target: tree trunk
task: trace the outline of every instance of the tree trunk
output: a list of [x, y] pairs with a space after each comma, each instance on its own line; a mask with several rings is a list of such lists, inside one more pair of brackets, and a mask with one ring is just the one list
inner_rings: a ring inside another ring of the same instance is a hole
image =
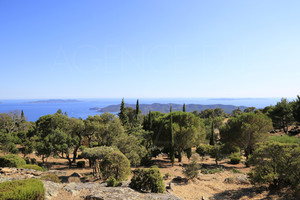
[[182, 155], [181, 151], [178, 151], [178, 162], [181, 162], [182, 160]]
[[73, 161], [71, 162], [76, 163], [77, 156], [77, 152], [79, 148], [80, 147], [75, 147], [74, 151], [73, 152]]
[[69, 168], [73, 167], [72, 166], [72, 161], [68, 153], [66, 156], [66, 157], [69, 163], [67, 164], [69, 164]]

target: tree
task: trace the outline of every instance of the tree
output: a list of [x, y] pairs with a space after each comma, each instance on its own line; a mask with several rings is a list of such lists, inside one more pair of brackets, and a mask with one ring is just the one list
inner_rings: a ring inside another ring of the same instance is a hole
[[82, 119], [70, 118], [70, 127], [71, 135], [74, 141], [73, 154], [73, 158], [72, 162], [75, 163], [76, 163], [77, 153], [79, 148], [82, 144], [83, 138], [84, 140], [85, 125], [83, 120]]
[[183, 112], [186, 112], [186, 106], [187, 105], [183, 104]]
[[284, 132], [287, 133], [288, 133], [288, 127], [292, 124], [293, 120], [292, 103], [288, 102], [288, 100], [284, 98], [282, 98], [280, 102], [277, 103], [274, 107], [272, 111], [270, 111], [269, 115], [271, 118], [273, 122], [274, 127], [281, 128], [283, 128]]
[[295, 120], [299, 123], [300, 123], [300, 96], [298, 95], [297, 94], [297, 99], [295, 100], [294, 101], [292, 105], [293, 105], [292, 110], [293, 108], [293, 115]]
[[183, 150], [197, 146], [200, 142], [200, 141], [204, 139], [205, 134], [203, 126], [199, 118], [195, 117], [192, 113], [186, 113], [178, 111], [172, 113], [172, 118], [173, 122], [172, 124], [174, 135], [174, 146], [178, 155], [178, 161], [181, 162]]
[[118, 114], [119, 118], [121, 121], [123, 126], [127, 126], [126, 125], [128, 121], [128, 117], [127, 117], [125, 105], [124, 98], [122, 98], [122, 100], [120, 108], [120, 112]]
[[258, 113], [259, 114], [251, 113], [243, 113], [228, 120], [228, 122], [220, 129], [221, 141], [224, 143], [229, 143], [233, 145], [233, 146], [237, 146], [244, 150], [247, 158], [251, 154], [254, 149], [255, 145], [260, 142], [266, 141], [269, 135], [269, 131], [272, 130], [272, 123], [270, 119], [266, 116], [262, 114]]
[[173, 167], [175, 160], [175, 152], [174, 141], [174, 137], [172, 123], [173, 125], [172, 112], [172, 105], [170, 108], [170, 136], [171, 140], [170, 151], [170, 159]]
[[250, 173], [250, 177], [253, 183], [266, 183], [271, 186], [269, 187], [277, 190], [285, 187], [289, 187], [293, 189], [300, 189], [300, 148], [298, 144], [293, 144], [281, 143], [271, 141], [260, 145], [258, 149], [255, 150], [249, 161], [254, 167]]
[[112, 177], [114, 178], [118, 181], [121, 181], [126, 180], [131, 171], [130, 164], [129, 160], [126, 157], [126, 156], [119, 151], [113, 151], [109, 153], [108, 153], [101, 162], [101, 163], [100, 167], [103, 174], [103, 178], [106, 179], [110, 178], [108, 177]]
[[244, 112], [249, 113], [249, 112], [253, 112], [257, 109], [254, 107], [247, 107], [249, 108], [245, 108], [244, 111]]
[[239, 106], [238, 108], [232, 111], [232, 116], [235, 117], [243, 113], [241, 109], [240, 108]]
[[88, 148], [84, 149], [82, 153], [82, 156], [90, 161], [93, 169], [93, 176], [97, 177], [102, 179], [101, 164], [102, 160], [108, 155], [112, 152], [115, 151], [115, 148], [111, 147], [103, 146], [99, 146], [101, 147]]

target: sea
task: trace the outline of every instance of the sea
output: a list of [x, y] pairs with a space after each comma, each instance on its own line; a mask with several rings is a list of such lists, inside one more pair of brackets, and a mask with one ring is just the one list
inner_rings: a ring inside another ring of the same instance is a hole
[[[42, 100], [40, 99], [29, 99], [7, 100], [0, 100], [0, 113], [5, 113], [18, 110], [19, 111], [23, 110], [25, 116], [28, 121], [36, 121], [40, 117], [44, 115], [50, 114], [54, 114], [60, 108], [64, 114], [66, 112], [69, 117], [81, 118], [85, 119], [90, 115], [102, 114], [96, 110], [89, 109], [91, 108], [102, 108], [111, 105], [121, 104], [121, 98], [112, 98], [110, 99], [106, 98], [104, 99], [75, 99], [79, 101], [73, 101], [45, 103], [46, 102], [38, 103], [31, 103]], [[160, 103], [165, 104], [169, 103], [184, 104], [198, 104], [209, 105], [218, 104], [240, 106], [245, 106], [249, 107], [253, 106], [257, 108], [263, 108], [270, 105], [275, 105], [281, 98], [142, 98], [138, 100], [140, 104], [145, 104]], [[125, 99], [125, 103], [131, 104], [135, 104], [138, 99], [129, 98]]]

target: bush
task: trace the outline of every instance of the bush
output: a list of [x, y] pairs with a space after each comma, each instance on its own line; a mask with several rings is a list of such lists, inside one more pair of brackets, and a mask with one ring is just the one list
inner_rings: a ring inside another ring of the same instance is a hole
[[270, 140], [277, 142], [284, 143], [294, 143], [300, 145], [300, 137], [296, 137], [285, 135], [281, 136], [272, 136], [271, 135]]
[[31, 169], [33, 169], [37, 171], [43, 171], [43, 170], [40, 166], [36, 165], [26, 164], [27, 165], [23, 165], [18, 168]]
[[83, 151], [86, 147], [83, 145], [82, 145], [79, 147], [80, 151]]
[[190, 180], [196, 178], [198, 176], [200, 167], [194, 160], [193, 162], [192, 162], [189, 164], [183, 169], [183, 173], [188, 180]]
[[118, 181], [122, 181], [126, 179], [130, 173], [131, 172], [130, 163], [129, 161], [124, 154], [119, 151], [112, 151], [112, 152], [106, 155], [100, 165], [101, 170], [104, 179], [108, 179], [109, 177], [113, 177]]
[[79, 159], [83, 159], [83, 158], [82, 154], [78, 154], [77, 158]]
[[32, 158], [30, 159], [31, 163], [29, 164], [37, 164], [37, 162], [35, 158]]
[[44, 200], [45, 198], [45, 189], [42, 182], [40, 180], [36, 179], [27, 179], [25, 180], [9, 181], [1, 183], [0, 184], [0, 200]]
[[149, 169], [138, 169], [134, 170], [134, 174], [131, 180], [130, 187], [137, 190], [142, 191], [150, 191], [154, 193], [163, 193], [165, 188], [164, 187], [163, 177], [162, 177], [160, 172], [158, 168], [151, 168]]
[[297, 144], [292, 144], [282, 143], [270, 141], [264, 144], [261, 144], [259, 148], [255, 150], [253, 154], [250, 158], [249, 163], [255, 167], [252, 170], [249, 175], [252, 183], [269, 184], [270, 188], [277, 189], [288, 187], [295, 189], [300, 189], [300, 146]]
[[203, 156], [209, 155], [210, 147], [210, 145], [202, 144], [197, 147], [196, 152], [203, 158], [205, 157]]
[[51, 173], [47, 173], [47, 174], [42, 175], [40, 179], [42, 180], [51, 181], [56, 183], [60, 183], [60, 180], [56, 174]]
[[219, 173], [223, 171], [223, 168], [219, 167], [221, 168], [211, 169], [201, 169], [201, 173], [206, 174], [212, 174]]
[[8, 155], [1, 156], [0, 159], [0, 167], [15, 167], [17, 168], [21, 166], [26, 164], [25, 160], [18, 156], [14, 154], [6, 154]]
[[241, 160], [241, 156], [240, 153], [232, 153], [229, 157], [230, 159], [230, 163], [233, 164], [239, 164]]
[[85, 168], [85, 161], [78, 161], [77, 164], [77, 168]]
[[109, 177], [107, 180], [107, 187], [117, 187], [122, 185], [122, 183], [118, 181], [114, 178], [113, 177]]

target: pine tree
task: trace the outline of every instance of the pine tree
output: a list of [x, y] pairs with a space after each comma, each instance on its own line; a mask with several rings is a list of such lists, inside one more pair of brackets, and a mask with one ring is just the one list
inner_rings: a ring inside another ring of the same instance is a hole
[[210, 143], [208, 144], [213, 145], [215, 144], [215, 140], [214, 127], [214, 123], [212, 119], [211, 126], [211, 132]]
[[186, 112], [186, 106], [187, 105], [183, 104], [183, 112]]
[[171, 142], [170, 153], [170, 157], [172, 165], [173, 167], [175, 159], [174, 143], [174, 138], [172, 125], [173, 121], [172, 116], [172, 105], [170, 108], [170, 130]]
[[138, 120], [140, 110], [139, 105], [139, 101], [137, 98], [136, 109], [136, 119]]

